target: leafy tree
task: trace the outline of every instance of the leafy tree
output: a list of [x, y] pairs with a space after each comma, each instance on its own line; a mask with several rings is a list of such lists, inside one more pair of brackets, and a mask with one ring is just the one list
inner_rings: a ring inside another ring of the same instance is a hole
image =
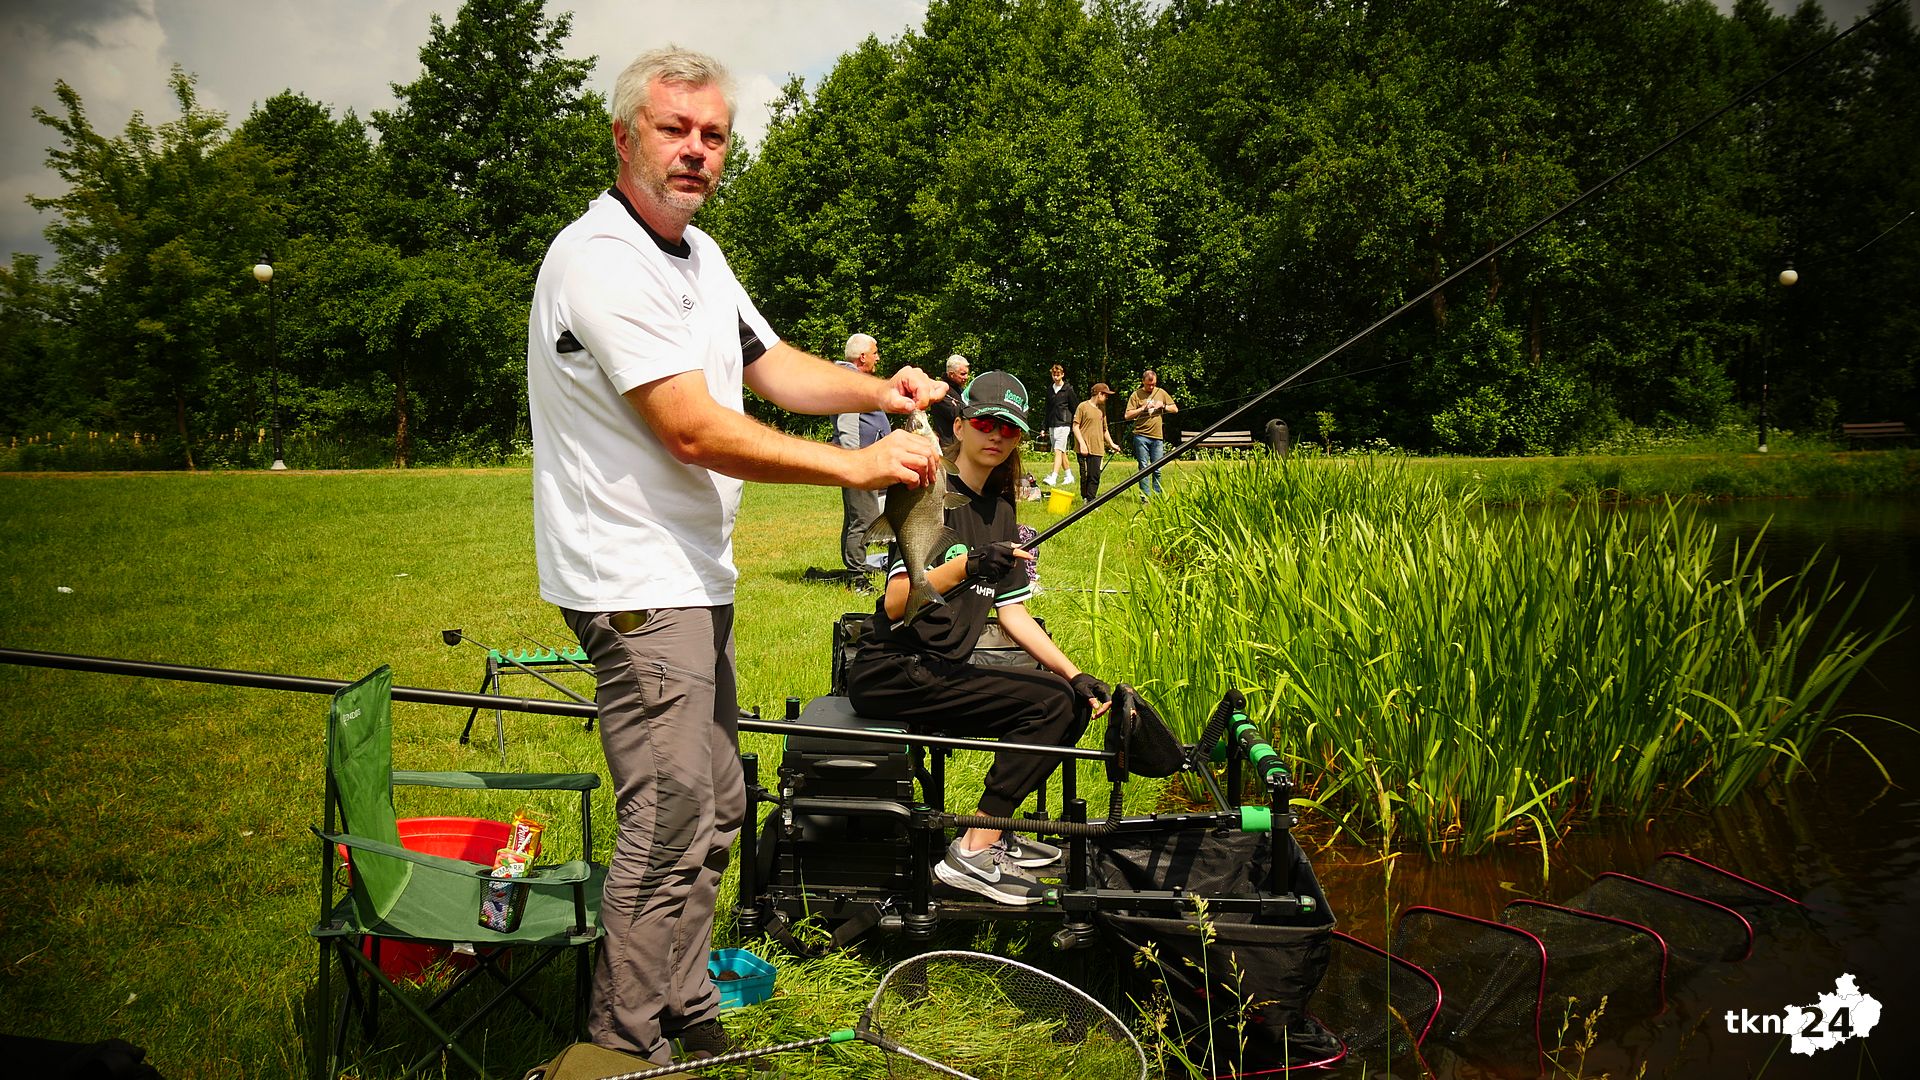
[[59, 134], [60, 144], [49, 151], [48, 163], [69, 187], [63, 196], [30, 198], [32, 205], [58, 213], [46, 232], [59, 256], [51, 279], [73, 329], [73, 374], [103, 425], [174, 431], [185, 466], [193, 468], [191, 419], [203, 406], [209, 372], [232, 361], [245, 269], [276, 225], [265, 158], [256, 149], [226, 144], [223, 115], [199, 106], [192, 78], [176, 68], [170, 81], [180, 116], [155, 128], [137, 113], [117, 139], [95, 131], [76, 92], [63, 81], [55, 86], [61, 113], [35, 109], [35, 118]]
[[68, 382], [74, 366], [64, 358], [68, 339], [57, 319], [57, 295], [42, 278], [38, 256], [16, 253], [10, 266], [0, 268], [0, 432], [50, 432], [55, 427], [86, 426], [91, 403]]
[[235, 141], [258, 147], [267, 157], [285, 210], [279, 233], [283, 240], [304, 236], [337, 237], [361, 229], [373, 197], [375, 150], [362, 123], [351, 111], [336, 121], [329, 108], [289, 89], [260, 104], [234, 134]]
[[395, 247], [358, 237], [312, 242], [295, 248], [285, 306], [303, 313], [288, 343], [300, 358], [294, 373], [309, 385], [306, 422], [345, 436], [390, 440], [396, 467], [417, 463], [422, 444], [446, 447], [463, 443], [503, 446], [523, 425], [527, 272], [483, 248], [408, 256]]
[[572, 16], [545, 17], [543, 0], [467, 0], [450, 24], [432, 15], [429, 39], [419, 52], [423, 72], [412, 83], [393, 85], [398, 106], [373, 113], [386, 201], [378, 234], [408, 253], [486, 246], [521, 266], [536, 266], [550, 241], [596, 191], [612, 182], [615, 164], [604, 100], [583, 88], [593, 63], [560, 55]]

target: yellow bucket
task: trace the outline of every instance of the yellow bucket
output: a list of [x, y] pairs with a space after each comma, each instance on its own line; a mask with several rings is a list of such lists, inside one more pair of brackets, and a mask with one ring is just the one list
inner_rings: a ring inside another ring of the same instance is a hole
[[1056, 487], [1049, 490], [1046, 501], [1047, 508], [1051, 513], [1064, 514], [1070, 509], [1073, 499], [1072, 493], [1064, 488]]

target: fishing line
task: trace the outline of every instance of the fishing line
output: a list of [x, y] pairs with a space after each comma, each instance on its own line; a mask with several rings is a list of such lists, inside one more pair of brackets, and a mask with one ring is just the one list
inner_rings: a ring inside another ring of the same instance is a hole
[[[1419, 357], [1409, 357], [1405, 359], [1386, 362], [1369, 367], [1342, 372], [1293, 385], [1291, 389], [1305, 389], [1310, 387], [1326, 385], [1335, 382], [1410, 364], [1417, 361]], [[1254, 394], [1239, 397], [1196, 403], [1188, 407], [1196, 410], [1214, 406], [1244, 401], [1249, 402], [1249, 408]]]
[[1231, 413], [1201, 430], [1134, 475], [1043, 531], [1026, 546], [1029, 551], [1098, 509], [1122, 492], [1158, 473], [1165, 465], [1328, 360], [1365, 339], [1436, 294], [1529, 237], [1654, 158], [1661, 155], [1893, 8], [1889, 3], [1862, 16], [1847, 28], [1687, 127], [1590, 188], [1455, 271], [1362, 330], [1337, 345]]

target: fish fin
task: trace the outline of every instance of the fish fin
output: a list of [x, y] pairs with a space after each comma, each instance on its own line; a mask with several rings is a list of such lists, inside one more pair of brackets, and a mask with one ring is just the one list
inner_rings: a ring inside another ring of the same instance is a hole
[[967, 496], [958, 492], [949, 492], [945, 499], [943, 509], [950, 510], [969, 505], [971, 501]]
[[892, 524], [884, 517], [878, 517], [872, 523], [867, 534], [868, 543], [876, 543], [890, 541], [896, 537]]
[[927, 605], [944, 605], [948, 602], [939, 592], [923, 582], [910, 591], [902, 618], [892, 625], [896, 628], [912, 623]]

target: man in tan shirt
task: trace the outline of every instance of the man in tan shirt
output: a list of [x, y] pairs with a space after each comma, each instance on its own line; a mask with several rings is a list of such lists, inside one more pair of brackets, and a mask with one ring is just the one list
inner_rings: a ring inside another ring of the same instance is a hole
[[[1165, 454], [1163, 415], [1180, 411], [1171, 396], [1157, 386], [1157, 374], [1149, 368], [1143, 373], [1140, 387], [1129, 396], [1123, 418], [1134, 422], [1133, 437], [1135, 456], [1140, 470], [1144, 471]], [[1149, 484], [1155, 493], [1163, 493], [1160, 474], [1156, 472], [1140, 484], [1139, 493], [1143, 503], [1149, 497]]]
[[1111, 439], [1105, 408], [1112, 389], [1102, 381], [1093, 385], [1090, 399], [1079, 404], [1072, 420], [1073, 437], [1080, 465], [1080, 492], [1083, 500], [1092, 500], [1098, 493], [1100, 475], [1106, 451], [1120, 452], [1120, 447]]

